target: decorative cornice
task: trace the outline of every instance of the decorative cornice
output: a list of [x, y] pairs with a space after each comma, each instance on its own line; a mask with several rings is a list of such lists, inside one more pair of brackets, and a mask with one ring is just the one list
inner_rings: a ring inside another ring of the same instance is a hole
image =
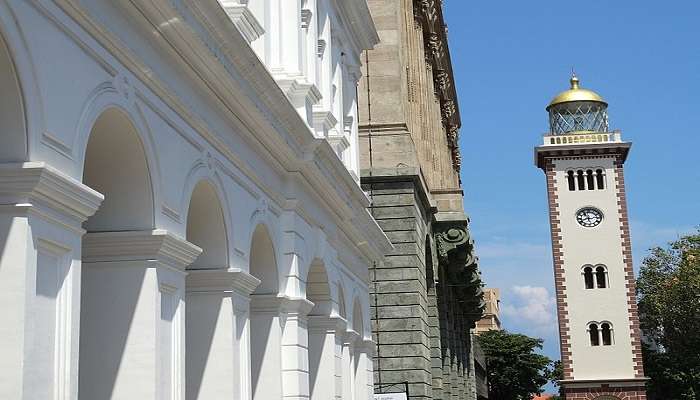
[[297, 314], [303, 316], [307, 316], [315, 304], [304, 298], [298, 298], [281, 295], [256, 295], [254, 294], [250, 296], [251, 302], [251, 311], [262, 312], [286, 314]]
[[182, 271], [196, 260], [201, 253], [202, 249], [187, 241], [171, 234], [167, 230], [155, 229], [157, 230], [137, 231], [99, 232], [86, 234], [83, 238], [82, 251], [82, 262], [89, 263], [123, 261], [153, 261]]
[[453, 167], [458, 171], [461, 166], [461, 159], [458, 147], [458, 131], [461, 126], [461, 119], [459, 111], [458, 102], [447, 35], [447, 27], [444, 21], [442, 3], [438, 0], [413, 0], [414, 16], [422, 26], [423, 30], [426, 59], [432, 70], [435, 88], [440, 101], [441, 117], [447, 134], [448, 144], [452, 150]]
[[186, 280], [188, 292], [234, 292], [242, 296], [246, 297], [250, 296], [260, 283], [260, 280], [240, 269], [236, 268], [230, 269], [202, 270], [187, 270], [188, 274]]
[[105, 197], [98, 192], [42, 162], [28, 162], [26, 163], [18, 163], [0, 164], [0, 204], [25, 204], [33, 206], [45, 205], [71, 219], [74, 225], [79, 225], [95, 213]]

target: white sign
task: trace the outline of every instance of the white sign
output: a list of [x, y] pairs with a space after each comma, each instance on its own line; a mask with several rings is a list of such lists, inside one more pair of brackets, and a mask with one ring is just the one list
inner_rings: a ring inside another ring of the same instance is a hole
[[385, 394], [374, 394], [374, 400], [408, 400], [407, 395], [404, 393], [389, 393]]

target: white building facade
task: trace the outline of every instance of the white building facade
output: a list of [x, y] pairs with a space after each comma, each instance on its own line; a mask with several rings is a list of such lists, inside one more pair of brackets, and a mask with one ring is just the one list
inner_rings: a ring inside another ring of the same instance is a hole
[[645, 380], [641, 351], [641, 334], [638, 317], [623, 167], [632, 143], [621, 140], [621, 131], [610, 131], [608, 124], [607, 103], [596, 93], [580, 87], [578, 77], [571, 77], [571, 87], [554, 98], [548, 107], [551, 130], [544, 136], [543, 144], [535, 148], [536, 165], [545, 171], [548, 192], [561, 353], [564, 380], [560, 382], [566, 399], [612, 399], [645, 400]]
[[359, 187], [356, 96], [361, 51], [374, 45], [378, 38], [364, 0], [136, 0], [121, 2], [108, 0], [0, 1], [0, 138], [0, 399], [167, 399], [178, 400], [203, 399], [371, 399], [373, 343], [369, 323], [368, 267], [380, 262], [392, 246], [367, 211], [368, 199]]

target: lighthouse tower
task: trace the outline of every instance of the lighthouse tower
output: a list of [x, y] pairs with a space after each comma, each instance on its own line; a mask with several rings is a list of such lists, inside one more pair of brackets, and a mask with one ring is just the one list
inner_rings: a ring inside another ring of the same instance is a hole
[[646, 399], [639, 324], [635, 296], [635, 288], [623, 166], [631, 146], [630, 142], [622, 141], [621, 131], [610, 131], [608, 124], [607, 103], [595, 92], [581, 88], [576, 75], [570, 79], [571, 87], [554, 98], [548, 106], [550, 131], [544, 135], [543, 143], [535, 148], [535, 162], [546, 174], [561, 352], [564, 375], [562, 383], [566, 399], [611, 399], [639, 400]]

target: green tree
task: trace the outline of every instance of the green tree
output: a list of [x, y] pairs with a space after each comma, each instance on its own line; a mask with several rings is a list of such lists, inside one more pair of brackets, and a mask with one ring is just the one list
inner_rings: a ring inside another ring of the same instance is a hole
[[666, 399], [689, 400], [700, 399], [700, 230], [695, 234], [682, 237], [665, 248], [658, 247], [651, 250], [651, 254], [644, 259], [637, 282], [637, 290], [640, 318], [640, 325], [644, 334], [643, 356], [646, 375], [651, 378], [647, 385], [649, 399]]
[[549, 368], [552, 362], [548, 357], [535, 353], [536, 349], [542, 349], [543, 340], [505, 331], [493, 331], [483, 332], [477, 337], [486, 357], [489, 389], [489, 398], [501, 400], [529, 400], [533, 395], [542, 393], [542, 388], [549, 380], [552, 372]]

